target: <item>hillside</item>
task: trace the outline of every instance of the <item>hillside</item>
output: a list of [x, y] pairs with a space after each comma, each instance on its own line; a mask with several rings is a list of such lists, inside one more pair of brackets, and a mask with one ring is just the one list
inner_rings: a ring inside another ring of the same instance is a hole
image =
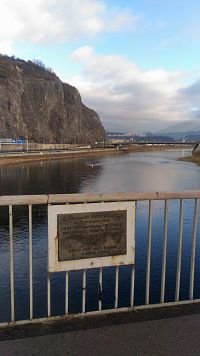
[[182, 122], [178, 124], [173, 125], [163, 130], [158, 131], [156, 134], [160, 136], [161, 135], [165, 136], [167, 135], [178, 141], [193, 142], [199, 142], [200, 140], [200, 119], [195, 119], [197, 120], [188, 120], [184, 122]]
[[13, 138], [24, 137], [34, 142], [55, 143], [65, 142], [68, 143], [92, 143], [105, 140], [106, 136], [104, 129], [97, 113], [87, 107], [81, 102], [81, 98], [78, 90], [74, 87], [61, 81], [51, 69], [46, 69], [42, 63], [38, 61], [37, 62], [25, 61], [11, 57], [0, 55], [0, 138]]

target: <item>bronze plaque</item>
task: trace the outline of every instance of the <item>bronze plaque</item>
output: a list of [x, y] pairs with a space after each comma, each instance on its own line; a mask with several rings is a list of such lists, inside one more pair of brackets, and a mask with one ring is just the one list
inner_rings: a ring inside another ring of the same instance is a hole
[[58, 261], [65, 261], [109, 256], [124, 255], [127, 253], [127, 244], [126, 240], [127, 226], [127, 210], [119, 210], [117, 211], [89, 212], [85, 213], [61, 214], [57, 214], [58, 252]]

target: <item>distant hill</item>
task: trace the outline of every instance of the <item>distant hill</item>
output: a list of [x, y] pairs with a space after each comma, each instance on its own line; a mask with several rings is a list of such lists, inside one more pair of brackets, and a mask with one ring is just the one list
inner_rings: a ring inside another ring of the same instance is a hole
[[170, 126], [167, 128], [156, 132], [156, 135], [161, 136], [169, 136], [173, 138], [177, 141], [194, 142], [200, 142], [200, 119], [196, 120], [193, 120], [187, 121], [174, 125]]
[[56, 143], [64, 142], [69, 143], [92, 143], [105, 140], [106, 135], [98, 114], [84, 105], [81, 100], [80, 94], [76, 88], [68, 84], [62, 82], [51, 69], [47, 68], [39, 61], [25, 61], [11, 57], [0, 55], [0, 138], [15, 138], [23, 137], [35, 142]]
[[142, 135], [138, 135], [120, 132], [107, 132], [107, 137], [112, 140], [116, 140], [127, 141], [134, 143], [174, 143], [175, 141], [176, 140], [171, 137], [162, 135], [153, 135], [153, 134], [149, 132]]

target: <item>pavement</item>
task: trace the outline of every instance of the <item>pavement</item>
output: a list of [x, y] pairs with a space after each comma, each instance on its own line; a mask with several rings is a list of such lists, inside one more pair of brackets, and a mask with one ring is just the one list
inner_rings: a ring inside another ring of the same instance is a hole
[[194, 314], [175, 317], [171, 317], [167, 319], [149, 320], [135, 322], [121, 323], [117, 325], [103, 326], [73, 331], [59, 332], [55, 334], [0, 341], [0, 356], [20, 356], [39, 355], [52, 356], [57, 355], [86, 356], [127, 355], [171, 355], [169, 356], [178, 355], [200, 355], [200, 314]]

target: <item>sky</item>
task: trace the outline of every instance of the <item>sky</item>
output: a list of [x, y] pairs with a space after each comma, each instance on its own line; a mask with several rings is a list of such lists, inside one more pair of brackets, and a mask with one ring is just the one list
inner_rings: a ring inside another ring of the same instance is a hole
[[133, 133], [154, 132], [183, 121], [192, 120], [200, 120], [200, 0], [192, 0], [77, 0], [0, 0], [0, 53], [11, 55], [27, 60], [40, 59], [47, 67], [51, 67], [63, 81], [77, 87], [85, 104], [97, 111], [105, 128], [111, 131], [120, 131]]

